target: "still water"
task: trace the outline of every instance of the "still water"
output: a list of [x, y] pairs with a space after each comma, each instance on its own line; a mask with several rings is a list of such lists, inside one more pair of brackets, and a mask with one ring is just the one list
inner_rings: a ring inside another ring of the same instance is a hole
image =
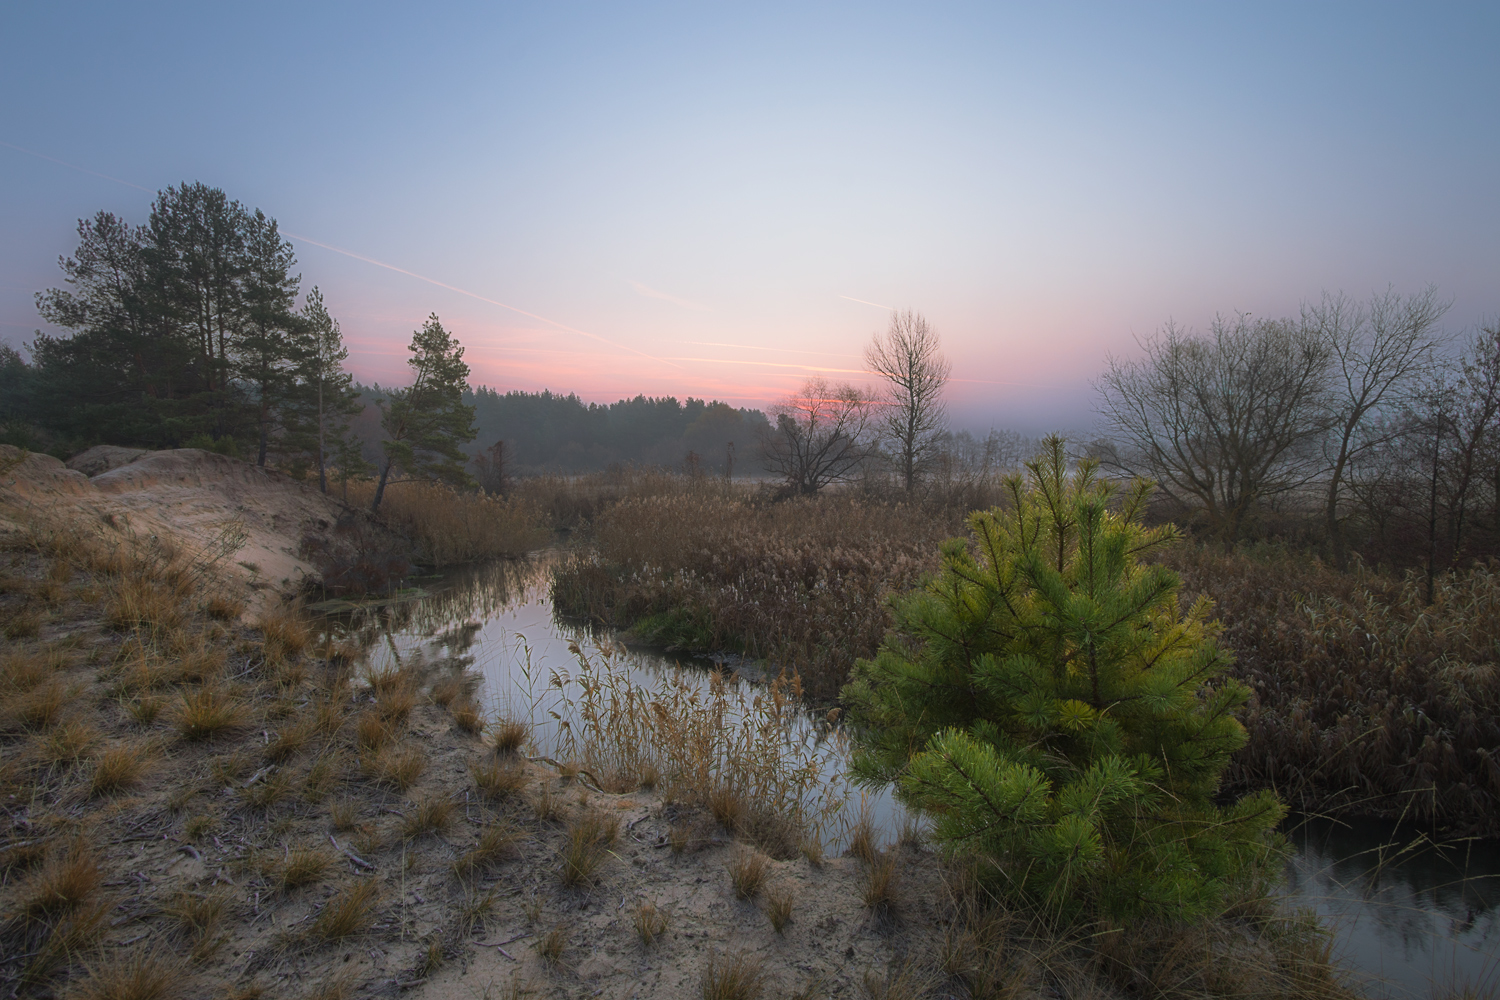
[[[1334, 931], [1335, 951], [1371, 997], [1401, 1000], [1451, 988], [1474, 987], [1478, 995], [1500, 989], [1500, 841], [1435, 844], [1421, 834], [1386, 822], [1293, 817], [1286, 830], [1296, 850], [1287, 867], [1286, 893], [1292, 906], [1313, 908]], [[555, 616], [548, 591], [559, 554], [547, 551], [527, 559], [475, 567], [431, 581], [419, 593], [355, 616], [352, 623], [380, 633], [370, 655], [376, 669], [398, 657], [456, 658], [484, 679], [477, 695], [490, 713], [530, 720], [538, 749], [550, 754], [558, 737], [558, 700], [567, 698], [579, 671], [579, 651], [596, 660], [605, 655], [637, 685], [648, 688], [679, 675], [679, 667], [701, 684], [716, 667], [736, 676], [736, 684], [749, 685], [761, 678], [754, 663], [664, 653], [658, 650], [622, 646], [612, 635]], [[822, 832], [830, 850], [839, 850], [844, 826], [862, 804], [892, 837], [906, 817], [887, 792], [862, 799], [841, 778], [844, 749], [839, 733], [810, 715], [788, 735], [808, 759], [817, 759], [828, 793], [846, 803]]]

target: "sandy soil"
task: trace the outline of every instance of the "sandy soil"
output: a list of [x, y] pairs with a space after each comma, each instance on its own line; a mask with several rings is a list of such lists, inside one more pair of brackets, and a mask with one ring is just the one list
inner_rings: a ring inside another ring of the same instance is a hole
[[[251, 609], [257, 610], [299, 591], [307, 580], [317, 580], [319, 570], [305, 555], [304, 538], [337, 539], [337, 525], [363, 514], [283, 474], [202, 450], [144, 451], [103, 446], [92, 448], [65, 464], [52, 457], [0, 446], [0, 505], [60, 517], [101, 532], [168, 539], [178, 551], [215, 566], [215, 573], [252, 589]], [[13, 519], [0, 514], [0, 535], [21, 530]]]

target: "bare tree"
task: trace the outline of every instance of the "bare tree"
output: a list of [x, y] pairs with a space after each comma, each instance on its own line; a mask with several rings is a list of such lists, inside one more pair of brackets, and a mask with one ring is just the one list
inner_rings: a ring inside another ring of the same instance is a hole
[[771, 408], [772, 425], [762, 432], [761, 451], [766, 468], [785, 479], [788, 486], [798, 494], [814, 495], [828, 484], [848, 480], [860, 468], [869, 454], [870, 399], [861, 389], [847, 384], [831, 384], [821, 376], [807, 381], [799, 391]]
[[938, 334], [921, 314], [907, 310], [893, 312], [890, 323], [884, 335], [877, 334], [865, 351], [866, 364], [886, 382], [881, 401], [885, 404], [879, 422], [880, 435], [891, 444], [905, 489], [910, 492], [937, 449], [937, 436], [941, 433], [945, 420], [942, 394], [952, 366], [941, 354]]
[[1172, 324], [1142, 345], [1146, 356], [1132, 362], [1109, 356], [1107, 370], [1095, 385], [1102, 397], [1102, 413], [1122, 440], [1113, 462], [1134, 474], [1149, 476], [1174, 500], [1201, 511], [1209, 526], [1227, 546], [1238, 541], [1254, 509], [1269, 499], [1304, 485], [1318, 469], [1317, 441], [1326, 427], [1325, 400], [1330, 354], [1324, 341], [1300, 325], [1286, 321], [1255, 320], [1242, 315], [1233, 320], [1216, 318], [1207, 337], [1196, 337]]
[[1325, 498], [1325, 524], [1333, 560], [1341, 569], [1348, 562], [1340, 510], [1347, 487], [1347, 471], [1362, 450], [1373, 446], [1378, 439], [1369, 433], [1371, 420], [1387, 408], [1402, 406], [1417, 383], [1433, 371], [1435, 356], [1434, 327], [1449, 305], [1438, 300], [1434, 286], [1404, 298], [1391, 291], [1373, 298], [1367, 310], [1343, 295], [1325, 296], [1317, 306], [1303, 306], [1303, 325], [1323, 340], [1329, 353], [1331, 367], [1330, 434], [1327, 440], [1328, 477]]

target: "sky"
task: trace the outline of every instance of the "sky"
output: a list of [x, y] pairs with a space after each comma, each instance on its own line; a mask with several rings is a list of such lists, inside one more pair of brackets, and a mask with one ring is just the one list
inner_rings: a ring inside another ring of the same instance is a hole
[[813, 374], [868, 384], [861, 353], [895, 308], [918, 310], [935, 326], [954, 369], [948, 404], [955, 427], [1084, 430], [1095, 421], [1092, 379], [1170, 320], [1202, 331], [1217, 314], [1290, 315], [1325, 292], [1440, 289], [1455, 337], [1500, 313], [1500, 4], [1412, 3], [954, 4], [262, 4], [44, 3], [10, 0], [0, 16], [0, 339], [20, 347], [40, 327], [33, 295], [62, 281], [56, 262], [76, 245], [76, 220], [104, 209], [142, 223], [159, 188], [199, 180], [275, 217], [295, 246], [305, 287], [319, 286], [351, 345], [350, 365], [361, 380], [400, 384], [410, 335], [434, 311], [465, 346], [473, 381], [503, 390], [547, 388], [601, 402], [647, 393], [767, 406]]

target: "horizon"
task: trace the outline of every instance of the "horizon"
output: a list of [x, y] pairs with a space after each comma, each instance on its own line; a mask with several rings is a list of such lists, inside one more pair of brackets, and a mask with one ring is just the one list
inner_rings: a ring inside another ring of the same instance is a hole
[[350, 368], [363, 383], [401, 384], [409, 334], [433, 311], [465, 346], [474, 386], [562, 393], [605, 404], [637, 395], [699, 397], [762, 410], [813, 373], [866, 384], [860, 353], [893, 308], [914, 308], [933, 322], [955, 367], [948, 403], [954, 429], [1088, 430], [1095, 406], [1090, 384], [1111, 352], [1123, 356], [1169, 320], [1203, 331], [1216, 313], [1284, 317], [1325, 292], [1414, 291], [1433, 283], [1453, 305], [1443, 325], [1453, 335], [1500, 315], [1500, 68], [1487, 52], [1500, 37], [1500, 11], [1480, 5], [1432, 10], [1351, 4], [1223, 9], [1170, 4], [1129, 11], [1095, 4], [1042, 12], [953, 7], [937, 12], [855, 8], [498, 10], [450, 5], [412, 21], [393, 7], [259, 7], [254, 21], [225, 10], [173, 16], [176, 7], [7, 10], [0, 18], [14, 49], [0, 71], [7, 93], [30, 95], [0, 111], [0, 217], [5, 228], [0, 340], [19, 347], [41, 324], [31, 295], [62, 282], [55, 260], [73, 251], [75, 220], [104, 209], [139, 224], [157, 189], [199, 179], [276, 218], [296, 249], [305, 289], [320, 286], [350, 345]]

